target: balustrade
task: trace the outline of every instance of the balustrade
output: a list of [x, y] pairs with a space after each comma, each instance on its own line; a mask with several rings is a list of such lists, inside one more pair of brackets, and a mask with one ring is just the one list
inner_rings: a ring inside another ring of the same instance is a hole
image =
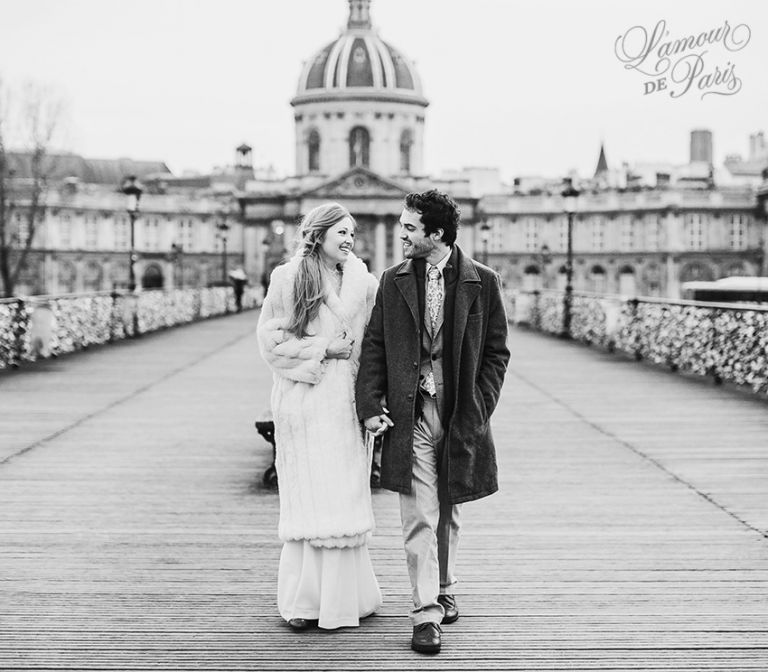
[[[628, 354], [636, 358], [667, 366], [673, 370], [713, 377], [716, 382], [726, 381], [751, 387], [754, 392], [768, 394], [768, 307], [756, 304], [718, 304], [650, 298], [633, 298], [587, 293], [573, 293], [570, 337], [581, 342]], [[513, 292], [508, 294], [510, 320], [544, 332], [561, 335], [563, 328], [563, 293], [555, 290], [540, 290], [532, 292]]]
[[[0, 369], [12, 367], [43, 357], [55, 356], [169, 327], [237, 311], [232, 287], [213, 287], [200, 289], [150, 290], [135, 294], [119, 292], [102, 292], [49, 296], [38, 296], [0, 299]], [[243, 296], [243, 309], [256, 308], [260, 295], [260, 289], [247, 287]]]

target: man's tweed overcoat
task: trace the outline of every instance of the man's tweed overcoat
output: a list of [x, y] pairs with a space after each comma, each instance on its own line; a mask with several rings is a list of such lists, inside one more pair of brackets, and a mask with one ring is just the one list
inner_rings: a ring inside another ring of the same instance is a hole
[[[496, 454], [489, 419], [497, 404], [510, 354], [507, 345], [507, 322], [498, 273], [471, 259], [455, 245], [445, 273], [446, 293], [443, 368], [445, 373], [448, 415], [443, 421], [446, 431], [446, 453], [443, 466], [451, 504], [487, 497], [498, 489]], [[406, 493], [411, 489], [413, 430], [418, 392], [424, 304], [423, 261], [408, 260], [384, 271], [363, 345], [356, 391], [358, 417], [363, 419], [380, 414], [384, 398], [395, 426], [385, 433], [380, 482], [384, 488]]]

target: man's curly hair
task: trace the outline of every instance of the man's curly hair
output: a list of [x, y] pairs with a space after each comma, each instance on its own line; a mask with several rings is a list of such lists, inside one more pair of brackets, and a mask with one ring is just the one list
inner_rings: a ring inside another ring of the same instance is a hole
[[446, 194], [435, 189], [420, 193], [409, 193], [405, 198], [405, 208], [421, 215], [421, 221], [424, 225], [425, 234], [428, 235], [435, 232], [439, 229], [443, 229], [442, 241], [449, 245], [453, 245], [456, 239], [461, 214], [457, 203]]

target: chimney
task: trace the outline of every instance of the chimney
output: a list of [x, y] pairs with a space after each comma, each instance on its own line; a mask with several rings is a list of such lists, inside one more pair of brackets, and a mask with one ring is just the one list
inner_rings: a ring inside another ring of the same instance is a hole
[[712, 135], [711, 131], [704, 129], [691, 130], [690, 139], [690, 163], [701, 162], [712, 164]]
[[768, 157], [768, 149], [765, 140], [764, 133], [760, 131], [749, 136], [749, 161], [759, 161]]
[[253, 171], [252, 152], [252, 148], [247, 143], [243, 143], [236, 148], [236, 154], [235, 165], [238, 170]]

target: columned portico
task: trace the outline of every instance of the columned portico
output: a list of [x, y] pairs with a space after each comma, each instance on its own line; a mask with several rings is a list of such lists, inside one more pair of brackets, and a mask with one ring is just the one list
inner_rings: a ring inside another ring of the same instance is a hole
[[374, 268], [370, 270], [379, 278], [387, 266], [386, 252], [387, 254], [386, 225], [384, 221], [379, 220], [375, 226], [375, 245], [374, 249], [375, 259]]
[[393, 259], [391, 263], [395, 264], [400, 263], [403, 259], [402, 241], [400, 237], [400, 227], [399, 220], [395, 219], [391, 229], [392, 245], [392, 255]]

